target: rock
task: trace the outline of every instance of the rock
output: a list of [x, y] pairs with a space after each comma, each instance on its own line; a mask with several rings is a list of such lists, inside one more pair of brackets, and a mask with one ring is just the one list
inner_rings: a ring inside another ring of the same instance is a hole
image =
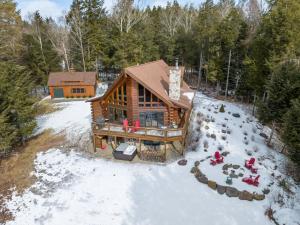
[[223, 152], [220, 154], [225, 157], [229, 154], [231, 153], [227, 151]]
[[208, 182], [208, 178], [206, 176], [202, 175], [203, 176], [196, 176], [196, 179], [200, 182], [204, 184], [207, 184]]
[[238, 175], [239, 177], [243, 177], [245, 175], [243, 173], [239, 173]]
[[211, 189], [216, 190], [217, 186], [216, 182], [214, 181], [209, 180], [207, 184]]
[[233, 169], [239, 169], [240, 167], [240, 165], [233, 165]]
[[226, 140], [228, 138], [224, 135], [221, 136], [222, 140]]
[[185, 159], [180, 160], [178, 161], [178, 165], [183, 166], [185, 166], [187, 164], [187, 160]]
[[206, 159], [202, 159], [201, 161], [200, 159], [200, 162], [204, 162], [205, 160]]
[[192, 167], [191, 171], [190, 172], [194, 174], [198, 171], [199, 171], [199, 168], [195, 167]]
[[200, 165], [200, 161], [195, 161], [194, 163], [195, 167], [198, 167]]
[[222, 195], [226, 192], [226, 187], [221, 185], [217, 184], [217, 192]]
[[209, 126], [205, 126], [205, 129], [208, 130], [209, 128]]
[[236, 188], [232, 187], [226, 187], [226, 195], [229, 197], [238, 197], [239, 196], [239, 192]]
[[207, 156], [206, 159], [208, 159], [212, 158], [212, 156]]
[[226, 124], [224, 123], [223, 122], [222, 127], [226, 127]]
[[239, 176], [234, 173], [232, 173], [229, 175], [232, 179], [233, 178], [237, 179], [238, 177]]
[[240, 192], [238, 197], [239, 197], [240, 200], [245, 200], [252, 201], [253, 199], [253, 194], [249, 193], [251, 192], [245, 191], [241, 191], [243, 192]]
[[228, 175], [229, 174], [227, 170], [223, 170], [223, 174]]
[[264, 188], [262, 192], [264, 192], [262, 193], [266, 195], [270, 193], [270, 189], [266, 188], [265, 189]]
[[254, 193], [253, 196], [254, 199], [258, 201], [261, 201], [265, 199], [265, 195], [264, 194], [260, 194]]
[[216, 139], [216, 135], [215, 134], [211, 134], [211, 138]]
[[207, 152], [209, 150], [205, 149], [204, 148], [204, 152]]
[[224, 131], [223, 128], [221, 132], [223, 133], [227, 133], [225, 129]]
[[268, 139], [268, 135], [262, 132], [259, 134], [259, 135], [264, 138], [267, 139]]
[[232, 167], [232, 164], [226, 164], [224, 165], [223, 165], [222, 169], [225, 170], [227, 170]]
[[240, 118], [240, 114], [238, 113], [232, 113], [232, 115], [233, 117]]

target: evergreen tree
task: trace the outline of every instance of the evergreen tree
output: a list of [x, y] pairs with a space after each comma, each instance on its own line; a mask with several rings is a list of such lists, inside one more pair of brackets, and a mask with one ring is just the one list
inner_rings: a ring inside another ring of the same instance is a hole
[[299, 166], [300, 164], [300, 97], [298, 97], [298, 98], [292, 101], [292, 106], [284, 116], [283, 120], [284, 120], [283, 130], [282, 135], [283, 133], [283, 139], [286, 144], [287, 145], [289, 150], [289, 154], [292, 160], [296, 162]]

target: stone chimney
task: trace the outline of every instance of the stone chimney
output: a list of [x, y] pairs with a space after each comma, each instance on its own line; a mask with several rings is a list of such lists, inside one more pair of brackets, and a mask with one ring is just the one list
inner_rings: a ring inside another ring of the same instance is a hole
[[170, 70], [169, 81], [169, 97], [174, 100], [178, 101], [180, 99], [180, 95], [181, 79], [181, 75], [180, 70], [178, 64], [178, 60], [176, 60], [176, 64], [175, 68], [171, 68]]

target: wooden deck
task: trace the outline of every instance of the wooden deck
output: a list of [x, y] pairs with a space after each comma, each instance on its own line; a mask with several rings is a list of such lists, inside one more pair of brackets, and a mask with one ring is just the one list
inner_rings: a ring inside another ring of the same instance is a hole
[[102, 137], [106, 136], [113, 137], [118, 137], [131, 139], [142, 140], [152, 141], [169, 142], [179, 141], [184, 142], [186, 134], [186, 129], [184, 128], [176, 128], [178, 129], [172, 128], [161, 129], [157, 128], [150, 128], [142, 127], [137, 129], [139, 130], [135, 130], [135, 128], [130, 126], [125, 130], [122, 125], [107, 123], [102, 127], [99, 126], [94, 123], [93, 124], [93, 132], [95, 136]]

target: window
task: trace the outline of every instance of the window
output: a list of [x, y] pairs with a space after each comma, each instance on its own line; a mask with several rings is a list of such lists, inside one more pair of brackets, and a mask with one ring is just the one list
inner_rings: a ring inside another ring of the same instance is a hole
[[109, 106], [108, 113], [109, 111], [109, 118], [110, 122], [117, 122], [122, 123], [125, 118], [127, 118], [127, 110], [122, 109], [120, 108], [116, 108], [112, 106]]
[[85, 88], [72, 88], [71, 92], [74, 93], [85, 93]]
[[109, 104], [113, 105], [126, 106], [127, 106], [127, 95], [126, 84], [125, 82], [119, 86], [115, 88], [114, 92], [108, 97]]
[[164, 106], [163, 102], [155, 95], [145, 88], [140, 83], [138, 87], [139, 97], [139, 107], [155, 107]]
[[162, 112], [141, 112], [140, 114], [140, 118], [141, 126], [144, 127], [160, 127], [164, 125], [164, 113]]

